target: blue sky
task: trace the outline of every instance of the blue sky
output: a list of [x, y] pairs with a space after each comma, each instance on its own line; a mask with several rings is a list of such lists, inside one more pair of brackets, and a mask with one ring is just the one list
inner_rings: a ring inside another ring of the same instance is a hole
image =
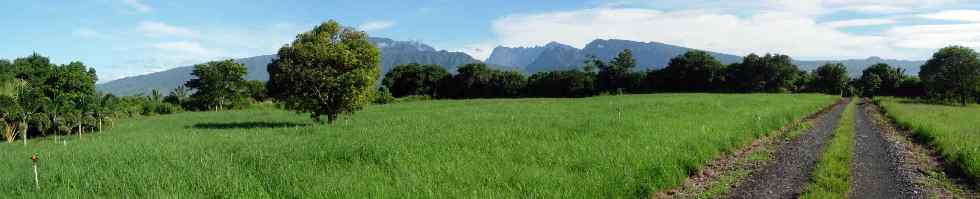
[[370, 35], [402, 40], [420, 41], [442, 49], [465, 52], [479, 59], [485, 59], [494, 46], [535, 46], [555, 41], [581, 47], [595, 38], [662, 42], [734, 54], [774, 52], [788, 54], [799, 59], [842, 59], [874, 56], [903, 59], [927, 59], [936, 48], [954, 44], [980, 48], [980, 3], [976, 0], [700, 0], [466, 1], [437, 0], [419, 1], [390, 1], [350, 0], [330, 1], [272, 0], [236, 1], [214, 0], [209, 1], [101, 0], [76, 1], [62, 0], [30, 1], [2, 0], [0, 7], [4, 13], [0, 20], [0, 58], [11, 59], [38, 52], [58, 63], [81, 61], [96, 68], [102, 82], [217, 59], [246, 57], [271, 54], [297, 34], [329, 19], [367, 31]]

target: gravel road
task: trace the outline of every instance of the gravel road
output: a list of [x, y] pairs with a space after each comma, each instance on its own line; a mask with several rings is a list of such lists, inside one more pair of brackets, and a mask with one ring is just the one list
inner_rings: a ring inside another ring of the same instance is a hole
[[810, 174], [814, 169], [817, 161], [823, 152], [826, 145], [832, 136], [844, 109], [849, 101], [845, 101], [836, 105], [833, 110], [821, 115], [814, 126], [791, 142], [783, 144], [774, 155], [772, 162], [760, 171], [755, 172], [732, 188], [728, 198], [744, 198], [759, 199], [780, 198], [797, 198], [803, 190], [803, 186], [809, 181]]

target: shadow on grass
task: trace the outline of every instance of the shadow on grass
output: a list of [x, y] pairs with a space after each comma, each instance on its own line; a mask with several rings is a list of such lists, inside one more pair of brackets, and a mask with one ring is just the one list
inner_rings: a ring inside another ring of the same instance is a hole
[[191, 128], [202, 129], [253, 129], [276, 128], [302, 127], [308, 126], [309, 124], [286, 122], [232, 122], [230, 123], [199, 123], [189, 127]]

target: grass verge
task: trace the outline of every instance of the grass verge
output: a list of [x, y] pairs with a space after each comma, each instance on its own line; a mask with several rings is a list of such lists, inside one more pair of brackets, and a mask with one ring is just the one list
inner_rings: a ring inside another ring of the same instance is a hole
[[850, 169], [854, 135], [854, 113], [856, 105], [859, 100], [853, 99], [846, 107], [834, 132], [834, 136], [822, 155], [812, 175], [811, 182], [807, 184], [804, 192], [801, 198], [842, 198], [846, 196], [850, 188]]
[[[833, 102], [839, 97], [820, 95], [741, 94], [658, 94], [596, 97], [580, 99], [507, 99], [410, 102], [369, 107], [363, 111], [330, 125], [315, 125], [305, 115], [272, 109], [259, 109], [219, 112], [192, 112], [126, 121], [111, 129], [63, 144], [47, 140], [34, 140], [26, 147], [19, 145], [0, 145], [0, 189], [5, 198], [97, 198], [102, 197], [165, 198], [626, 198], [647, 197], [658, 190], [676, 186], [711, 160], [799, 119]], [[29, 156], [34, 153], [40, 154], [40, 192], [34, 189]]]

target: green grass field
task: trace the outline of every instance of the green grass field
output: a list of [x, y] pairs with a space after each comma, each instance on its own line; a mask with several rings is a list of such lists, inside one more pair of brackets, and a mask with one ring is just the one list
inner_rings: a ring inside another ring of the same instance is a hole
[[805, 190], [801, 198], [812, 198], [816, 199], [825, 198], [845, 198], [850, 190], [850, 179], [852, 150], [854, 142], [854, 136], [855, 132], [854, 121], [855, 111], [860, 111], [856, 105], [859, 100], [854, 98], [847, 106], [841, 116], [837, 127], [834, 132], [834, 136], [822, 155], [817, 165], [810, 182], [806, 185]]
[[[654, 191], [678, 185], [688, 174], [726, 150], [734, 149], [831, 104], [839, 97], [822, 95], [753, 94], [749, 95], [685, 94], [659, 94], [597, 97], [581, 99], [525, 99], [426, 101], [373, 106], [333, 125], [314, 125], [307, 116], [268, 108], [222, 112], [198, 112], [125, 120], [113, 128], [78, 140], [72, 136], [66, 146], [49, 138], [31, 141], [27, 147], [18, 144], [0, 144], [0, 192], [7, 197], [43, 198], [115, 197], [246, 198], [284, 197], [297, 198], [618, 198], [644, 197]], [[34, 189], [29, 157], [33, 153], [40, 154], [40, 192]]]
[[899, 125], [909, 128], [914, 132], [916, 138], [926, 142], [940, 151], [946, 160], [958, 165], [971, 178], [980, 180], [980, 106], [972, 105], [966, 107], [939, 105], [919, 104], [902, 99], [884, 98], [879, 102], [889, 116], [894, 118]]

